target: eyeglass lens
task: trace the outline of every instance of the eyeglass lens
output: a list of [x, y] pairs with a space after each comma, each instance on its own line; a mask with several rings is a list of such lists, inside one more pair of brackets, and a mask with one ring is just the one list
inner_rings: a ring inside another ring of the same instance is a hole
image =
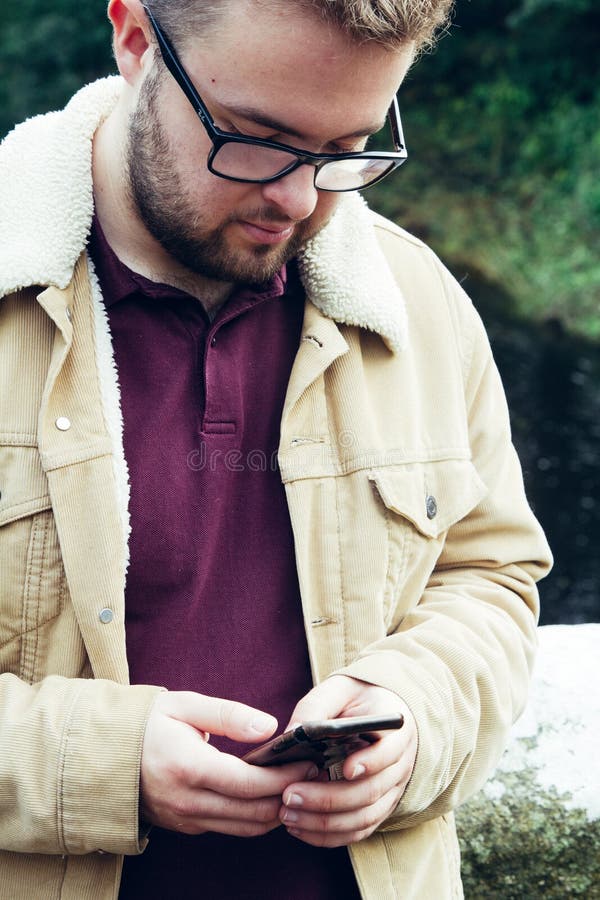
[[[211, 167], [215, 173], [231, 178], [252, 181], [259, 181], [272, 178], [293, 168], [298, 158], [292, 153], [248, 143], [229, 142], [222, 145], [213, 156]], [[348, 158], [326, 162], [316, 171], [315, 186], [320, 189], [341, 191], [361, 188], [380, 178], [393, 166], [388, 159], [366, 158]]]

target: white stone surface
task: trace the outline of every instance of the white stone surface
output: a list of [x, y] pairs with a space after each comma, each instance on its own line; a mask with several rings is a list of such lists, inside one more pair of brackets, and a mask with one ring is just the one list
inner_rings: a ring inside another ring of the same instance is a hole
[[[498, 771], [511, 772], [534, 766], [537, 771], [536, 780], [543, 789], [553, 788], [561, 794], [570, 793], [571, 800], [565, 802], [566, 808], [584, 808], [590, 820], [600, 819], [600, 624], [543, 626], [539, 628], [540, 646], [527, 710], [513, 728], [510, 744], [501, 761]], [[495, 801], [501, 797], [505, 786], [493, 776], [484, 789], [485, 794]]]

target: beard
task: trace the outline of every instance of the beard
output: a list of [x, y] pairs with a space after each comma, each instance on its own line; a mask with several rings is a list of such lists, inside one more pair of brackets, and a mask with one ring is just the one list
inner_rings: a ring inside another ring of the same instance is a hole
[[129, 199], [145, 227], [174, 260], [196, 275], [212, 280], [229, 283], [262, 284], [279, 272], [283, 265], [295, 257], [301, 248], [324, 224], [313, 225], [310, 217], [296, 224], [291, 238], [278, 247], [257, 244], [240, 250], [229, 246], [226, 233], [230, 224], [240, 220], [276, 224], [282, 228], [291, 225], [276, 208], [266, 206], [236, 212], [214, 226], [204, 220], [197, 204], [191, 201], [171, 160], [174, 154], [157, 112], [161, 73], [154, 71], [146, 80], [141, 89], [138, 103], [130, 118], [126, 152], [126, 165]]

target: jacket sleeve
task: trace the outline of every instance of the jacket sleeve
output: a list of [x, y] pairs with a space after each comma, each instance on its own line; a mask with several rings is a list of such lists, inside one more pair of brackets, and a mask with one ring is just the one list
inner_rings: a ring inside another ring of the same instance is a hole
[[505, 396], [484, 329], [470, 302], [445, 269], [441, 275], [454, 320], [464, 364], [464, 387], [473, 464], [487, 489], [484, 499], [464, 518], [449, 529], [442, 551], [418, 604], [406, 615], [395, 633], [365, 649], [356, 660], [339, 672], [395, 690], [411, 708], [418, 726], [418, 753], [412, 778], [397, 809], [384, 828], [407, 827], [455, 808], [483, 785], [504, 751], [511, 725], [524, 709], [535, 652], [538, 598], [535, 582], [550, 569], [551, 555], [546, 540], [526, 501], [520, 466], [512, 444]]
[[124, 854], [140, 853], [146, 844], [139, 834], [138, 806], [141, 747], [148, 713], [159, 688], [144, 686], [127, 686], [104, 680], [78, 679], [50, 676], [37, 684], [29, 685], [12, 674], [0, 674], [0, 849], [16, 852], [54, 854], [80, 854], [101, 851]]

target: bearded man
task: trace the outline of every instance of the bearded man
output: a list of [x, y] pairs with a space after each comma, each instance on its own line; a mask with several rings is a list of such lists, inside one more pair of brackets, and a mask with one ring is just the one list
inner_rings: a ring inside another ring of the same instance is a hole
[[[526, 501], [501, 387], [481, 323], [459, 286], [424, 244], [369, 211], [359, 192], [397, 169], [407, 157], [396, 94], [416, 54], [448, 20], [448, 0], [109, 0], [119, 75], [87, 86], [64, 109], [17, 126], [0, 150], [0, 898], [83, 900], [174, 898], [454, 898], [461, 895], [458, 845], [451, 811], [484, 784], [525, 701], [534, 653], [538, 604], [535, 583], [550, 567], [549, 549]], [[405, 725], [348, 754], [335, 780], [304, 759], [270, 769], [243, 760], [246, 751], [292, 722], [402, 714]], [[370, 137], [383, 129], [379, 151], [367, 148]]]

